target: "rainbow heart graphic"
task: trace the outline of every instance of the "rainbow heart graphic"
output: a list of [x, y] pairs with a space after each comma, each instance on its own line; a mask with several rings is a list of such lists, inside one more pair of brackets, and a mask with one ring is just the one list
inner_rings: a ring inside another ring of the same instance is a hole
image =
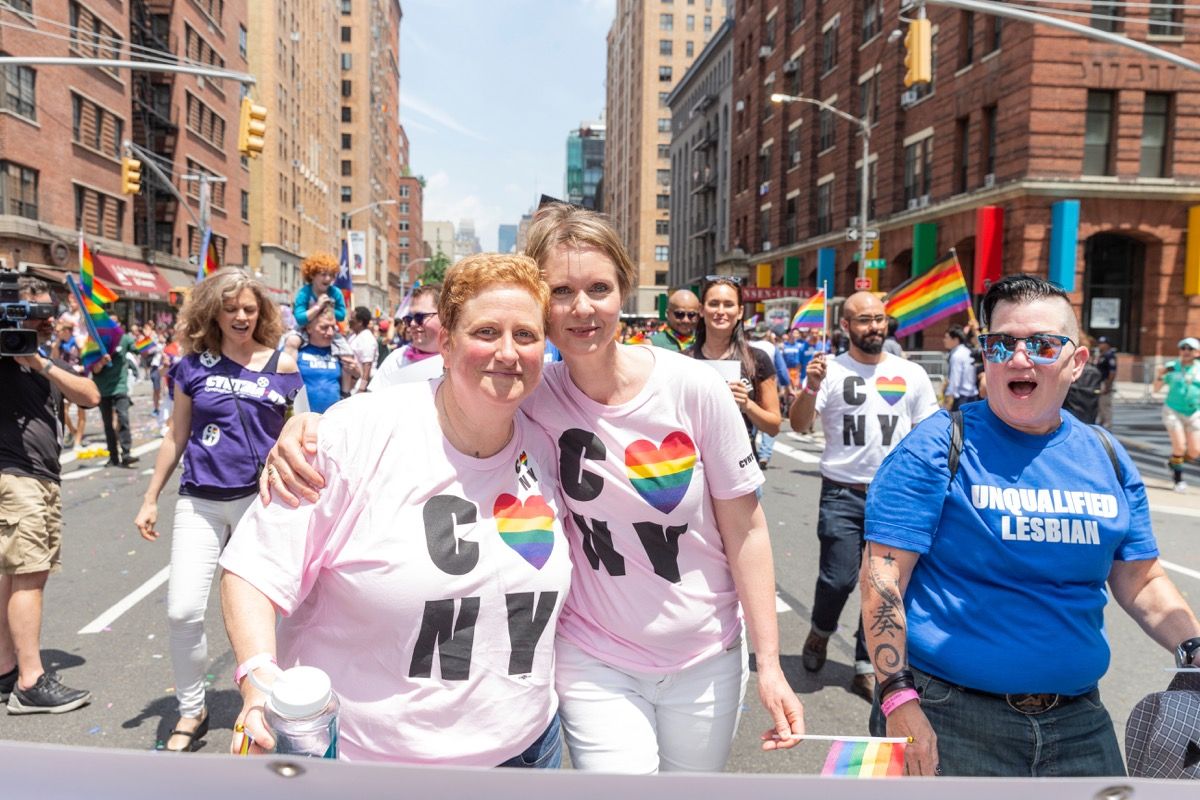
[[532, 495], [523, 502], [511, 494], [503, 493], [494, 501], [493, 514], [499, 534], [503, 542], [536, 569], [540, 570], [548, 560], [554, 548], [554, 536], [553, 527], [555, 513], [540, 495]]
[[875, 382], [877, 391], [886, 402], [891, 406], [893, 406], [902, 399], [906, 391], [906, 381], [901, 377], [888, 378], [884, 377], [877, 377]]
[[640, 496], [655, 509], [665, 514], [671, 511], [681, 502], [688, 488], [696, 460], [696, 449], [691, 439], [683, 431], [675, 431], [668, 435], [658, 447], [648, 440], [637, 440], [626, 448], [625, 458], [627, 473], [631, 483]]

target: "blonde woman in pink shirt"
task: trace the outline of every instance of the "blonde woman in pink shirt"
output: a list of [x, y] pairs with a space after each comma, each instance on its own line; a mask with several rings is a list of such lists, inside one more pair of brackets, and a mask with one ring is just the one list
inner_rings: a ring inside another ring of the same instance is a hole
[[[728, 387], [716, 372], [688, 357], [659, 348], [621, 345], [616, 341], [621, 305], [636, 283], [634, 268], [610, 225], [597, 213], [557, 203], [540, 209], [530, 230], [526, 253], [537, 261], [550, 292], [549, 336], [564, 359], [545, 368], [542, 385], [521, 406], [558, 445], [559, 477], [574, 570], [572, 588], [560, 620], [556, 648], [556, 684], [565, 734], [575, 768], [610, 772], [713, 771], [723, 770], [730, 752], [748, 676], [745, 628], [755, 646], [759, 698], [775, 725], [762, 736], [764, 750], [791, 747], [804, 729], [802, 706], [780, 669], [772, 555], [767, 523], [754, 491], [764, 481]], [[299, 421], [282, 436], [272, 461], [288, 473], [289, 487], [306, 495], [322, 481], [302, 457]]]

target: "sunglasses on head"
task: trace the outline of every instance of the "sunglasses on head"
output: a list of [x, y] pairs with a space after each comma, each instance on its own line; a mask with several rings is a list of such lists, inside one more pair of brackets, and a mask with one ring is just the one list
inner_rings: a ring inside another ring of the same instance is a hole
[[430, 317], [436, 316], [438, 312], [417, 312], [407, 315], [401, 318], [406, 325], [412, 325], [423, 326]]
[[1012, 359], [1019, 343], [1023, 343], [1027, 357], [1034, 365], [1048, 365], [1056, 362], [1066, 344], [1078, 345], [1067, 336], [1054, 334], [1036, 334], [1023, 338], [1001, 333], [980, 334], [979, 339], [985, 360], [998, 364], [1006, 363]]
[[696, 320], [699, 316], [699, 312], [693, 311], [672, 310], [672, 316], [677, 320], [682, 320], [686, 319], [691, 320]]
[[739, 286], [743, 283], [743, 277], [732, 275], [717, 275], [706, 275], [704, 279], [705, 283], [719, 283], [724, 282]]

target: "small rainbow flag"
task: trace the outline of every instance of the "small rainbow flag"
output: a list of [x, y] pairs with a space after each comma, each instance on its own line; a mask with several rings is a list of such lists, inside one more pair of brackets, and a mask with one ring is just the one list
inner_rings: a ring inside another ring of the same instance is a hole
[[643, 331], [637, 331], [626, 338], [625, 343], [632, 345], [639, 345], [646, 344], [647, 339]]
[[94, 275], [94, 259], [81, 232], [79, 242], [82, 292], [98, 305], [116, 302], [118, 295], [98, 280]]
[[751, 329], [755, 328], [759, 324], [760, 318], [760, 314], [755, 314], [744, 323], [744, 327]]
[[874, 741], [839, 741], [833, 741], [821, 772], [822, 776], [841, 776], [862, 778], [902, 776], [906, 744], [902, 742]]
[[204, 230], [198, 260], [200, 261], [196, 281], [200, 282], [219, 269], [220, 265], [219, 255], [212, 229], [209, 227]]
[[83, 317], [89, 334], [81, 352], [81, 362], [84, 367], [89, 367], [101, 359], [105, 354], [113, 351], [119, 343], [124, 334], [122, 327], [97, 304], [93, 300], [82, 293], [73, 276], [68, 273], [67, 278], [68, 285], [84, 313]]
[[553, 528], [555, 513], [540, 495], [532, 495], [523, 502], [512, 494], [503, 493], [494, 501], [493, 515], [501, 540], [533, 567], [540, 570], [548, 560], [553, 550], [554, 542]]
[[826, 310], [826, 301], [825, 292], [823, 288], [798, 307], [792, 319], [790, 328], [814, 328], [821, 329], [825, 328]]
[[918, 331], [953, 314], [971, 309], [971, 299], [962, 272], [955, 257], [951, 256], [938, 264], [922, 275], [914, 277], [890, 292], [885, 302], [886, 313], [898, 320], [897, 336], [902, 337]]
[[661, 513], [668, 514], [680, 503], [687, 491], [696, 461], [696, 448], [689, 436], [681, 431], [674, 431], [663, 439], [661, 446], [656, 446], [649, 440], [637, 440], [626, 448], [625, 459], [627, 475], [632, 486], [644, 500]]
[[151, 352], [158, 347], [157, 346], [153, 338], [144, 336], [136, 340], [133, 346], [133, 351], [138, 353], [147, 352]]

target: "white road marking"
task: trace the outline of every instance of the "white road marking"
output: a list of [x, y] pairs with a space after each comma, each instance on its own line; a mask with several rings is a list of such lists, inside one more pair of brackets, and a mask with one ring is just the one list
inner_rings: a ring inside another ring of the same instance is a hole
[[1190, 577], [1200, 580], [1200, 571], [1195, 570], [1160, 558], [1159, 563], [1166, 569], [1171, 570]]
[[789, 446], [778, 441], [775, 442], [775, 451], [792, 458], [803, 463], [816, 464], [820, 463], [820, 457], [815, 454]]
[[80, 468], [65, 474], [60, 478], [64, 481], [81, 479], [90, 475], [103, 471], [103, 466], [92, 467]]
[[795, 610], [777, 594], [776, 597], [776, 609], [777, 613], [786, 613]]
[[[156, 449], [161, 445], [162, 439], [158, 438], [147, 442], [134, 448], [130, 454], [139, 456]], [[78, 453], [73, 450], [62, 452], [60, 456], [60, 465], [65, 465], [79, 460]]]
[[154, 474], [154, 469], [152, 466], [141, 471], [139, 474], [143, 476], [148, 476]]
[[1151, 511], [1154, 512], [1170, 514], [1189, 517], [1200, 518], [1200, 509], [1188, 508], [1169, 506], [1159, 506], [1152, 503], [1150, 506]]
[[78, 632], [80, 634], [93, 634], [101, 632], [139, 602], [167, 581], [170, 569], [169, 564], [128, 595], [108, 609]]

